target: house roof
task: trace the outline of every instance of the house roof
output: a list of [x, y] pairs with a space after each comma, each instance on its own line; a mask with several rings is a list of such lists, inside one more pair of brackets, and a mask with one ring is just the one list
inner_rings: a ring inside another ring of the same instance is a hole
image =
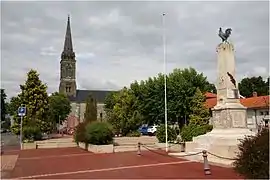
[[206, 99], [211, 98], [216, 98], [218, 96], [216, 94], [209, 92], [207, 92], [205, 93]]
[[104, 103], [105, 97], [110, 93], [115, 91], [98, 90], [76, 90], [76, 97], [69, 97], [70, 101], [73, 102], [81, 103], [85, 102], [87, 97], [88, 97], [89, 94], [92, 94], [93, 98], [95, 98], [97, 101], [97, 103]]
[[[252, 97], [248, 98], [240, 99], [241, 104], [246, 107], [249, 108], [264, 108], [269, 107], [269, 100], [270, 96], [258, 96], [256, 97]], [[213, 98], [207, 98], [205, 103], [207, 108], [212, 108], [216, 105], [217, 101], [217, 98], [215, 97]], [[206, 95], [207, 97], [207, 94]]]

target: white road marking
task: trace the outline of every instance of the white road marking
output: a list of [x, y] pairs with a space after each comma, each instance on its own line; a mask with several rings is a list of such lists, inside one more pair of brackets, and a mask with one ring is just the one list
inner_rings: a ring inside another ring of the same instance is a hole
[[175, 162], [161, 163], [153, 164], [139, 165], [131, 166], [127, 166], [111, 168], [96, 169], [88, 170], [77, 171], [69, 172], [56, 173], [48, 174], [35, 175], [31, 176], [19, 177], [15, 179], [25, 179], [36, 178], [52, 176], [70, 175], [73, 174], [87, 173], [98, 172], [111, 171], [127, 169], [137, 168], [150, 167], [161, 166], [168, 165], [181, 164], [194, 162], [196, 161], [179, 161]]

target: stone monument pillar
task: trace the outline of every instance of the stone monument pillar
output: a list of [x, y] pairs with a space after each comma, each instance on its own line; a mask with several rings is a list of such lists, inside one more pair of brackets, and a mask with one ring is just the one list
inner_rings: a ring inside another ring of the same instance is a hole
[[246, 107], [243, 106], [240, 102], [238, 87], [235, 76], [235, 63], [234, 48], [233, 44], [228, 42], [227, 39], [230, 33], [227, 29], [223, 35], [220, 28], [220, 37], [222, 37], [223, 42], [218, 45], [217, 48], [218, 79], [217, 82], [217, 103], [213, 109], [213, 130], [210, 132], [203, 135], [199, 136], [193, 138], [193, 142], [186, 142], [186, 153], [192, 152], [196, 152], [206, 150], [216, 155], [225, 157], [224, 159], [209, 155], [209, 161], [216, 162], [224, 164], [230, 164], [233, 162], [226, 158], [234, 158], [238, 150], [238, 145], [240, 142], [239, 140], [244, 138], [247, 135], [254, 135], [254, 132], [251, 132], [247, 127]]

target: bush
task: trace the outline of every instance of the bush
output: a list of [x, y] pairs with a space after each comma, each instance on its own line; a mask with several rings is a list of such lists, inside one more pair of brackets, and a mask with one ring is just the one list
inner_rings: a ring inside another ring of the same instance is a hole
[[36, 126], [24, 126], [23, 129], [23, 139], [26, 140], [34, 141], [37, 140], [41, 140], [42, 138], [42, 133], [40, 129]]
[[[160, 125], [157, 129], [156, 136], [158, 140], [160, 143], [164, 143], [166, 142], [166, 138], [165, 125]], [[172, 127], [167, 126], [168, 138], [168, 142], [172, 142], [176, 140], [177, 136], [175, 129], [171, 128]]]
[[134, 131], [132, 132], [127, 134], [126, 136], [129, 137], [140, 137], [141, 135], [142, 134], [138, 131]]
[[81, 123], [80, 123], [76, 126], [74, 134], [74, 139], [76, 143], [82, 142], [86, 143], [86, 127], [88, 123], [84, 122], [83, 122]]
[[86, 129], [85, 138], [86, 136], [86, 143], [90, 144], [99, 145], [104, 145], [111, 144], [113, 141], [113, 133], [112, 128], [108, 123], [102, 122], [93, 122], [89, 124], [87, 124]]
[[233, 163], [234, 167], [235, 170], [246, 178], [249, 179], [269, 179], [269, 129], [264, 129], [264, 130], [253, 137], [247, 137], [241, 141], [241, 142], [238, 147], [240, 151], [237, 156], [237, 160]]
[[203, 126], [192, 124], [190, 124], [185, 126], [181, 129], [180, 133], [182, 141], [186, 142], [187, 141], [192, 141], [193, 137], [194, 137], [205, 134], [210, 131], [212, 130], [213, 126], [211, 125], [203, 125]]

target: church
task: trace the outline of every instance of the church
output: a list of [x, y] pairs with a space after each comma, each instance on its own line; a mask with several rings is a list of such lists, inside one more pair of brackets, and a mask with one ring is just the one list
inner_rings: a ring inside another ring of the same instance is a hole
[[64, 48], [61, 55], [60, 68], [60, 77], [59, 92], [66, 94], [71, 102], [71, 106], [72, 108], [70, 113], [67, 119], [67, 127], [73, 128], [80, 122], [84, 121], [84, 114], [86, 106], [86, 99], [90, 94], [96, 99], [97, 103], [97, 119], [101, 121], [105, 117], [104, 106], [104, 102], [105, 98], [109, 93], [114, 91], [94, 90], [81, 90], [77, 89], [76, 82], [76, 58], [75, 53], [73, 50], [70, 21], [70, 17], [68, 16], [67, 26], [66, 31], [64, 43]]

